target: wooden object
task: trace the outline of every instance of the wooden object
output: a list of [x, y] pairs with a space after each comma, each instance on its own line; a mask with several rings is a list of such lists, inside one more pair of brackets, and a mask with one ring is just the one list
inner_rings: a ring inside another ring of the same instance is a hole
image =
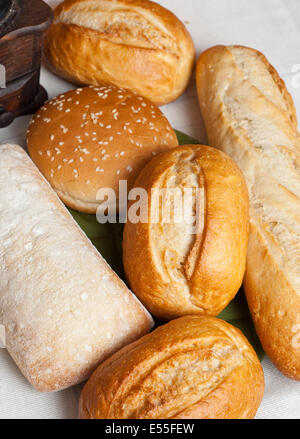
[[2, 88], [0, 88], [0, 128], [8, 125], [13, 121], [15, 117], [25, 114], [34, 112], [44, 103], [47, 98], [47, 94], [45, 90], [39, 83], [41, 59], [41, 54], [43, 34], [51, 24], [53, 16], [51, 8], [41, 0], [0, 0], [0, 81]]

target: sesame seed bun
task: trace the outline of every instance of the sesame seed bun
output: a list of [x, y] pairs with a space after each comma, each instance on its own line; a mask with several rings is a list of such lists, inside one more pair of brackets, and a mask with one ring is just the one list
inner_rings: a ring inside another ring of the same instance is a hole
[[30, 123], [27, 133], [27, 145], [30, 156], [65, 204], [74, 209], [88, 213], [95, 213], [99, 204], [96, 198], [98, 190], [102, 188], [112, 188], [116, 193], [118, 210], [118, 189], [120, 180], [127, 180], [129, 191], [139, 172], [154, 155], [177, 146], [178, 142], [174, 131], [160, 110], [148, 100], [127, 90], [108, 85], [96, 87], [87, 87], [67, 92], [46, 103], [34, 116]]

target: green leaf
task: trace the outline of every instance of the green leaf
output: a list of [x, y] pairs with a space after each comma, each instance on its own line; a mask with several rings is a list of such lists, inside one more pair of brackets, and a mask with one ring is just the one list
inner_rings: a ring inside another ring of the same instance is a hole
[[180, 132], [182, 131], [175, 130], [176, 135], [179, 143], [179, 145], [180, 145], [199, 144], [199, 142], [193, 138], [189, 136], [184, 133]]

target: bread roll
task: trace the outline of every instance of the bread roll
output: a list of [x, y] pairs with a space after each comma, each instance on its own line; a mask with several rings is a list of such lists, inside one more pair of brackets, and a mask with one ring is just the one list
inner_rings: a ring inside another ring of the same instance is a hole
[[[151, 312], [160, 319], [167, 320], [190, 314], [218, 315], [233, 298], [241, 286], [245, 270], [248, 235], [248, 193], [242, 173], [231, 159], [219, 151], [210, 147], [201, 145], [187, 145], [162, 154], [154, 158], [141, 172], [135, 183], [135, 187], [147, 190], [149, 210], [147, 221], [134, 223], [128, 213], [128, 221], [125, 226], [123, 246], [123, 258], [125, 270], [129, 283], [134, 292]], [[157, 195], [157, 190], [161, 191], [161, 200]], [[190, 197], [188, 190], [195, 192]]]
[[183, 93], [189, 81], [193, 68], [195, 52], [192, 40], [183, 23], [172, 13], [158, 4], [147, 0], [66, 0], [55, 9], [54, 16], [54, 21], [45, 38], [45, 54], [51, 66], [57, 74], [77, 84], [96, 85], [105, 82], [133, 90], [157, 104], [166, 104], [174, 100]]
[[250, 419], [254, 417], [262, 399], [264, 388], [264, 379], [261, 365], [253, 349], [239, 330], [224, 321], [209, 316], [187, 316], [170, 322], [119, 351], [99, 366], [85, 386], [81, 395], [79, 407], [79, 418], [84, 419]]
[[97, 192], [102, 188], [112, 188], [116, 196], [116, 202], [111, 208], [119, 209], [119, 180], [126, 180], [130, 190], [140, 170], [154, 155], [178, 145], [176, 134], [160, 110], [146, 99], [129, 91], [112, 86], [102, 86], [98, 87], [87, 87], [67, 92], [46, 103], [32, 119], [27, 135], [27, 143], [30, 156], [65, 204], [74, 209], [88, 213], [95, 213], [102, 200], [97, 200]]
[[261, 53], [249, 48], [236, 46], [231, 47], [217, 46], [203, 53], [198, 61], [197, 80], [200, 105], [205, 122], [210, 144], [219, 148], [235, 160], [245, 175], [250, 195], [250, 211], [251, 225], [245, 284], [246, 294], [257, 332], [265, 350], [279, 369], [288, 376], [300, 380], [300, 350], [297, 342], [299, 331], [300, 311], [300, 144], [296, 114], [292, 99], [285, 86], [275, 70]]
[[0, 324], [5, 325], [7, 349], [24, 375], [38, 391], [56, 391], [76, 384], [88, 378], [93, 370], [107, 357], [115, 351], [146, 333], [152, 325], [152, 318], [106, 263], [77, 225], [21, 147], [3, 144], [0, 148], [0, 233], [1, 247], [0, 264], [1, 268], [0, 291]]

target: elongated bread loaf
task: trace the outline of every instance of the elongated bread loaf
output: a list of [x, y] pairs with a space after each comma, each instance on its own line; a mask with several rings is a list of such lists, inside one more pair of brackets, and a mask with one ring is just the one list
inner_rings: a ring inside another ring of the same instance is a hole
[[258, 334], [265, 350], [280, 370], [289, 377], [300, 380], [300, 353], [299, 342], [300, 302], [300, 140], [297, 128], [297, 118], [292, 99], [280, 77], [264, 56], [255, 50], [238, 46], [229, 47], [217, 46], [203, 53], [198, 61], [197, 72], [197, 83], [200, 105], [206, 126], [210, 144], [219, 148], [231, 156], [244, 172], [249, 189], [251, 209], [250, 213], [251, 225], [245, 282], [245, 288], [248, 301]]
[[0, 150], [0, 240], [1, 244], [0, 263], [1, 272], [0, 281], [0, 324], [5, 325], [7, 349], [25, 376], [38, 391], [53, 391], [62, 389], [85, 380], [98, 365], [103, 360], [115, 351], [146, 333], [152, 325], [151, 317], [134, 296], [100, 256], [73, 220], [56, 195], [41, 175], [26, 153], [20, 147], [12, 145], [1, 145]]

